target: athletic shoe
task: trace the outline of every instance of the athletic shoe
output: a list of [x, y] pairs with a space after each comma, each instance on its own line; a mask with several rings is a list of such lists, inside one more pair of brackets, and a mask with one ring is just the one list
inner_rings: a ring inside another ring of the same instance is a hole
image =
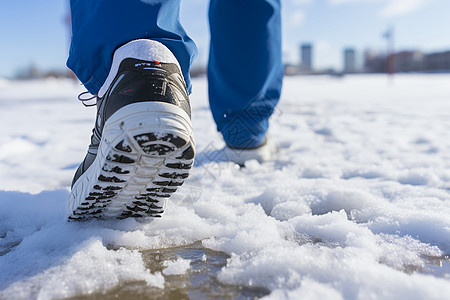
[[126, 44], [115, 51], [110, 72], [97, 97], [97, 114], [96, 121], [87, 155], [76, 172], [69, 197], [66, 215], [69, 220], [82, 220], [96, 218], [160, 217], [164, 211], [167, 200], [187, 178], [195, 155], [195, 145], [190, 117], [191, 111], [186, 87], [179, 64], [173, 54], [161, 43], [149, 40], [136, 40]]
[[262, 143], [256, 147], [252, 148], [234, 148], [227, 145], [224, 149], [224, 154], [227, 160], [232, 161], [242, 166], [245, 165], [245, 162], [251, 160], [256, 160], [260, 162], [268, 161], [273, 157], [278, 150], [277, 146], [270, 137], [266, 137]]

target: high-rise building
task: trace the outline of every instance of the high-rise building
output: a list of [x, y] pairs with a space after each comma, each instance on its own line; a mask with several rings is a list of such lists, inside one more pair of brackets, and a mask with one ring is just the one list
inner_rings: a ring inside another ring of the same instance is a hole
[[352, 73], [356, 72], [356, 54], [355, 49], [351, 48], [348, 48], [344, 49], [344, 73]]
[[309, 72], [312, 71], [313, 68], [312, 63], [312, 54], [313, 48], [312, 44], [308, 43], [305, 43], [301, 45], [301, 71], [305, 72]]

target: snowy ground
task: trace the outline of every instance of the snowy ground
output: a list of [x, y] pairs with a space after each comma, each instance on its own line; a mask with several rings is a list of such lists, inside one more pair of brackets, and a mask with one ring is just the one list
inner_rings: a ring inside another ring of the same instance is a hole
[[169, 202], [164, 218], [144, 222], [131, 219], [114, 222], [67, 223], [64, 219], [65, 203], [73, 173], [84, 156], [93, 123], [95, 109], [86, 109], [75, 100], [82, 87], [69, 81], [53, 80], [30, 82], [0, 81], [0, 135], [3, 139], [0, 148], [0, 299], [120, 298], [132, 297], [199, 298], [212, 297], [286, 299], [450, 299], [450, 75], [401, 75], [390, 83], [384, 76], [330, 77], [287, 77], [282, 100], [272, 120], [271, 135], [280, 147], [279, 156], [263, 165], [251, 160], [244, 169], [220, 160], [223, 143], [216, 132], [208, 108], [205, 79], [195, 80], [192, 101], [194, 126], [199, 154], [191, 177]]

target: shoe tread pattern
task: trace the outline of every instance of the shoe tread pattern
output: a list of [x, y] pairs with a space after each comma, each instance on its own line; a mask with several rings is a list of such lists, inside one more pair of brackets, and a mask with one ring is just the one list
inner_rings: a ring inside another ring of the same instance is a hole
[[122, 218], [160, 217], [164, 211], [165, 202], [189, 176], [189, 171], [193, 164], [195, 150], [193, 142], [185, 135], [174, 132], [150, 131], [133, 135], [123, 134], [123, 139], [120, 139], [103, 159], [99, 156], [102, 166], [100, 174], [91, 185], [89, 194], [71, 214], [68, 220], [106, 219], [113, 218], [124, 219]]

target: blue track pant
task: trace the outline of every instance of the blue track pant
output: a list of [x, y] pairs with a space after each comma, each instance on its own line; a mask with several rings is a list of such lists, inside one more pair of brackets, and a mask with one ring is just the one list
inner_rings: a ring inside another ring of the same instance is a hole
[[[281, 31], [280, 0], [211, 0], [209, 14], [211, 41], [208, 74], [210, 107], [218, 128], [229, 146], [240, 148], [250, 148], [262, 143], [268, 128], [268, 120], [280, 97], [283, 73], [281, 58]], [[178, 59], [189, 90], [191, 90], [189, 70], [197, 51], [196, 47], [179, 22], [179, 0], [71, 0], [72, 38], [70, 52], [67, 64], [92, 94], [96, 94], [106, 79], [112, 62], [112, 55], [116, 48], [134, 39], [147, 38], [161, 42], [171, 50]]]

